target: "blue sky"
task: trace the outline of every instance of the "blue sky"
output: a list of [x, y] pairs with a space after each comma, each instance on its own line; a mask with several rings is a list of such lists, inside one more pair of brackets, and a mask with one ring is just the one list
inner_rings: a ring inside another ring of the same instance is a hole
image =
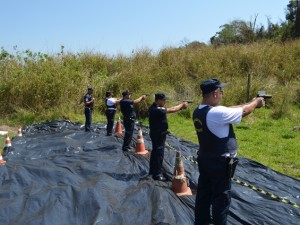
[[257, 24], [267, 25], [267, 17], [275, 24], [285, 20], [285, 11], [289, 0], [214, 0], [107, 0], [0, 0], [1, 9], [0, 18], [0, 46], [13, 54], [13, 45], [20, 51], [28, 49], [34, 52], [53, 54], [60, 52], [60, 45], [65, 46], [65, 52], [91, 52], [111, 55], [124, 54], [130, 54], [133, 50], [150, 49], [155, 53], [166, 47], [177, 47], [186, 42], [197, 41], [208, 43], [210, 38], [220, 30], [220, 26], [236, 19], [252, 22], [257, 14]]

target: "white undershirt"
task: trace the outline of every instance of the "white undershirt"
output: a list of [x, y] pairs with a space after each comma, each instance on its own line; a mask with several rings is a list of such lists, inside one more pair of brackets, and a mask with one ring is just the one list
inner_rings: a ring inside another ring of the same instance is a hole
[[108, 108], [109, 106], [113, 106], [116, 102], [116, 98], [107, 98], [107, 104]]
[[[206, 123], [209, 130], [218, 137], [221, 138], [227, 137], [229, 133], [229, 125], [232, 124], [239, 124], [241, 121], [243, 112], [242, 107], [232, 108], [227, 107], [223, 106], [214, 106], [207, 114]], [[208, 106], [200, 104], [198, 108], [200, 109], [206, 106]]]

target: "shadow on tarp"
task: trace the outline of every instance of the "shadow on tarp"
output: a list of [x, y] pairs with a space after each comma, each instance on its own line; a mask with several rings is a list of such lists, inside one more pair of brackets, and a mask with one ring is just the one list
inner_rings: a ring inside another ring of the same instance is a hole
[[[132, 152], [123, 153], [121, 149], [123, 141], [119, 136], [106, 136], [105, 124], [92, 124], [93, 132], [84, 132], [83, 125], [66, 121], [52, 121], [32, 125], [23, 128], [23, 136], [12, 138], [12, 147], [6, 149], [4, 159], [8, 162], [0, 168], [0, 224], [29, 225], [71, 225], [128, 225], [168, 225], [194, 225], [194, 213], [195, 195], [199, 173], [197, 166], [194, 162], [198, 146], [194, 144], [171, 135], [166, 136], [168, 145], [165, 150], [164, 170], [169, 182], [154, 181], [148, 174], [149, 168], [149, 156], [141, 156]], [[246, 182], [252, 185], [296, 204], [289, 204], [249, 187], [233, 181], [232, 192], [232, 201], [228, 223], [233, 225], [244, 224], [279, 224], [299, 225], [300, 217], [300, 209], [296, 206], [300, 205], [300, 181], [276, 172], [256, 162], [242, 157], [236, 172], [235, 179]], [[180, 150], [185, 159], [184, 163], [185, 171], [194, 195], [179, 197], [171, 191], [171, 182], [175, 161], [175, 150]], [[148, 127], [142, 127], [144, 140], [146, 148], [151, 152], [151, 142]], [[138, 134], [135, 129], [134, 138]]]

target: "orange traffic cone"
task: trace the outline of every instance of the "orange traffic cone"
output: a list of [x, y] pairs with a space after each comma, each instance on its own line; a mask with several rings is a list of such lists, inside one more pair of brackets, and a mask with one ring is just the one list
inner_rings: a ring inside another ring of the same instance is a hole
[[142, 130], [139, 126], [138, 130], [138, 134], [137, 139], [136, 150], [134, 151], [138, 154], [147, 154], [148, 152], [145, 148], [144, 141], [142, 133]]
[[18, 130], [18, 132], [17, 136], [22, 136], [22, 130], [21, 126]]
[[191, 189], [187, 186], [187, 178], [185, 177], [184, 166], [181, 158], [181, 154], [178, 150], [176, 153], [176, 158], [174, 172], [172, 180], [172, 190], [175, 192], [177, 196], [188, 195], [192, 195]]
[[122, 135], [122, 127], [120, 117], [119, 118], [117, 122], [115, 130], [115, 134], [118, 134]]
[[0, 165], [4, 165], [6, 162], [7, 161], [3, 160], [2, 154], [0, 152]]
[[12, 146], [11, 141], [8, 135], [9, 134], [6, 134], [6, 138], [5, 147], [11, 147]]

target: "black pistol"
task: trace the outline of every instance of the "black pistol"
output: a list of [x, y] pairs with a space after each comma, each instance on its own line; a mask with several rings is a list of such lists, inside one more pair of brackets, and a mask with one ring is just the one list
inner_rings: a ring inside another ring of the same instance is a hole
[[258, 91], [257, 97], [263, 97], [265, 101], [265, 107], [267, 107], [267, 100], [272, 98], [272, 95], [264, 93], [266, 92], [262, 90], [260, 91]]
[[192, 103], [194, 102], [191, 100], [183, 100], [183, 102]]

